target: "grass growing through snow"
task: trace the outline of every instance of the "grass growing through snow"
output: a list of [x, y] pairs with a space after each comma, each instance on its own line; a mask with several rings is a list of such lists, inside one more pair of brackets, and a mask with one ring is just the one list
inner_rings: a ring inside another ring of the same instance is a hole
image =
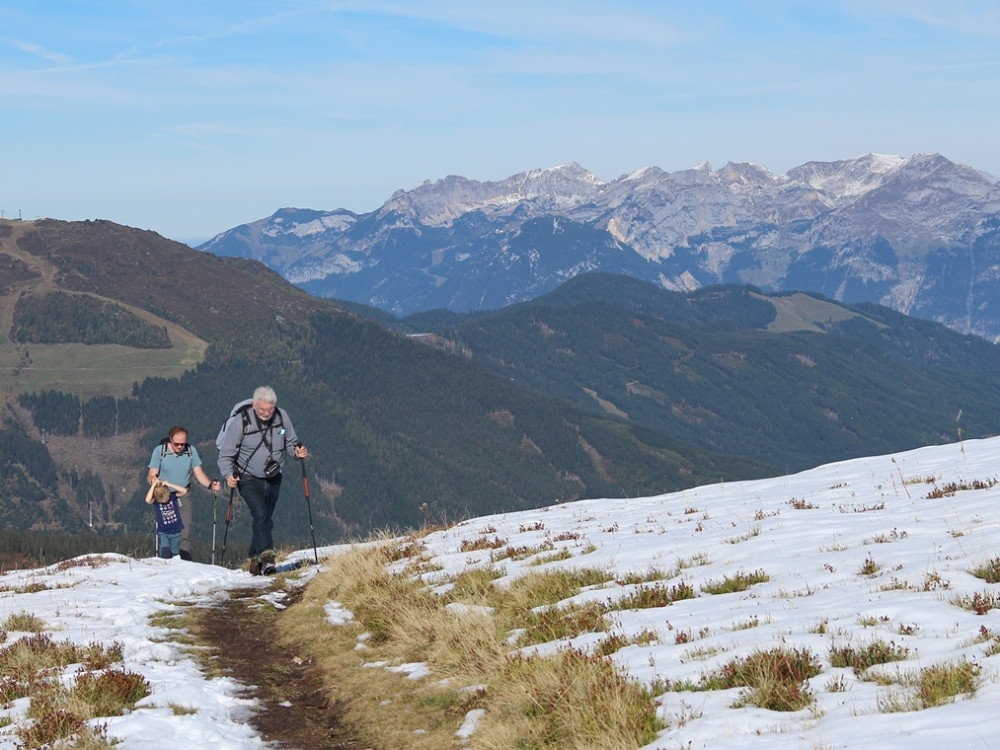
[[10, 614], [4, 622], [3, 627], [4, 631], [19, 631], [35, 633], [42, 632], [45, 628], [45, 622], [40, 618], [33, 614], [26, 612], [19, 612]]
[[[661, 728], [652, 692], [624, 675], [604, 654], [608, 648], [590, 652], [564, 645], [542, 655], [517, 650], [518, 645], [564, 639], [585, 632], [605, 632], [606, 600], [555, 606], [586, 589], [607, 584], [611, 577], [597, 570], [541, 571], [495, 586], [498, 570], [472, 569], [433, 590], [412, 568], [400, 574], [389, 573], [386, 565], [395, 557], [391, 544], [357, 546], [329, 561], [329, 568], [310, 583], [301, 605], [290, 609], [283, 619], [287, 637], [307, 652], [331, 678], [331, 689], [344, 704], [351, 721], [367, 728], [370, 741], [384, 748], [459, 748], [463, 743], [454, 735], [471, 709], [486, 709], [470, 747], [494, 750], [510, 748], [634, 748], [651, 742]], [[325, 620], [325, 604], [337, 601], [354, 619], [335, 628]], [[416, 663], [425, 664], [433, 677], [416, 682], [389, 670]]]
[[1000, 558], [994, 558], [987, 562], [981, 564], [968, 571], [973, 575], [984, 580], [988, 583], [996, 583], [1000, 582]]
[[[979, 669], [968, 661], [923, 669], [917, 677], [874, 667], [910, 659], [909, 648], [875, 638], [858, 645], [838, 638], [822, 663], [812, 652], [783, 643], [734, 658], [695, 680], [657, 680], [649, 688], [620, 672], [609, 657], [625, 647], [658, 641], [665, 636], [649, 630], [631, 639], [615, 631], [616, 613], [634, 609], [666, 607], [702, 595], [738, 594], [770, 579], [764, 570], [741, 571], [701, 584], [699, 591], [677, 578], [684, 569], [702, 561], [679, 562], [673, 570], [623, 576], [592, 568], [557, 570], [520, 568], [518, 577], [506, 575], [513, 556], [494, 552], [511, 548], [491, 542], [489, 559], [450, 578], [431, 566], [419, 543], [412, 538], [401, 544], [387, 540], [357, 546], [327, 561], [328, 568], [311, 581], [302, 604], [282, 615], [288, 638], [329, 676], [331, 694], [346, 706], [348, 721], [366, 730], [366, 739], [385, 750], [457, 748], [476, 750], [572, 748], [635, 748], [651, 742], [665, 726], [655, 699], [664, 692], [740, 690], [733, 707], [753, 706], [778, 712], [819, 711], [812, 678], [820, 674], [824, 661], [834, 668], [851, 668], [862, 681], [892, 687], [878, 698], [878, 711], [889, 712], [930, 708], [975, 690]], [[474, 709], [483, 713], [470, 739], [456, 738], [456, 732]], [[333, 626], [325, 619], [331, 603], [354, 616], [347, 624]], [[849, 677], [827, 681], [827, 692], [849, 691]], [[876, 576], [881, 568], [870, 555], [857, 573]], [[885, 619], [859, 615], [859, 625], [876, 627]], [[732, 633], [759, 625], [756, 617], [729, 628]], [[703, 652], [714, 660], [721, 647], [709, 642]], [[690, 629], [674, 636], [677, 645], [694, 637]], [[406, 677], [418, 667], [426, 669], [426, 677]], [[912, 627], [900, 626], [900, 634], [912, 634]]]
[[149, 685], [142, 676], [111, 666], [121, 659], [121, 649], [116, 645], [109, 648], [97, 645], [84, 648], [71, 644], [54, 642], [48, 635], [37, 633], [17, 640], [0, 650], [0, 701], [5, 704], [21, 698], [31, 698], [26, 714], [32, 721], [19, 727], [16, 733], [24, 748], [38, 748], [58, 743], [60, 747], [85, 748], [110, 747], [103, 730], [87, 724], [91, 719], [119, 715], [150, 693]]
[[707, 582], [701, 586], [701, 590], [709, 594], [716, 594], [735, 593], [744, 591], [753, 585], [769, 581], [769, 577], [763, 570], [758, 570], [751, 573], [740, 572], [726, 577], [722, 580]]
[[820, 674], [820, 665], [815, 656], [807, 651], [785, 647], [768, 650], [759, 650], [746, 657], [733, 659], [714, 672], [702, 676], [700, 682], [671, 685], [674, 690], [686, 689], [695, 691], [722, 690], [739, 687], [744, 689], [735, 706], [752, 705], [771, 710], [784, 712], [797, 711], [807, 707], [813, 703], [814, 696], [808, 685], [808, 679]]
[[502, 672], [488, 691], [489, 709], [477, 731], [476, 747], [486, 750], [507, 750], [511, 748], [556, 748], [579, 747], [606, 748], [634, 748], [653, 740], [662, 725], [657, 719], [651, 694], [623, 676], [608, 659], [573, 649], [563, 649], [553, 656], [544, 658], [513, 655], [503, 659]]
[[978, 666], [966, 660], [955, 663], [945, 663], [923, 668], [915, 677], [903, 679], [902, 683], [905, 688], [910, 688], [909, 692], [892, 692], [880, 699], [880, 709], [887, 713], [919, 710], [936, 707], [955, 700], [959, 695], [972, 695], [976, 690], [980, 670]]
[[908, 656], [909, 649], [891, 642], [887, 643], [881, 639], [875, 638], [865, 645], [858, 647], [847, 645], [841, 646], [837, 645], [830, 647], [830, 662], [833, 667], [852, 668], [860, 677], [872, 666], [905, 660]]

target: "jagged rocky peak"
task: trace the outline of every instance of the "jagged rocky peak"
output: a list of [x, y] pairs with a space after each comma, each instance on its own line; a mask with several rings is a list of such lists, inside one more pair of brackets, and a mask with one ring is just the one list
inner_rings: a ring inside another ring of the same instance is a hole
[[621, 184], [632, 182], [641, 182], [660, 179], [669, 174], [659, 167], [653, 166], [647, 166], [626, 174], [614, 182]]
[[589, 200], [606, 183], [575, 162], [549, 169], [538, 169], [513, 175], [503, 180], [483, 182], [453, 175], [434, 182], [427, 181], [410, 191], [397, 190], [378, 212], [383, 215], [393, 211], [427, 225], [448, 225], [456, 218], [471, 211], [506, 214], [514, 211], [524, 201], [536, 201], [550, 207], [567, 208]]
[[426, 181], [411, 190], [396, 190], [377, 212], [381, 216], [394, 212], [410, 218], [421, 219], [429, 214], [443, 214], [452, 218], [462, 213], [471, 207], [488, 199], [493, 192], [488, 184], [456, 175], [450, 175], [434, 182]]
[[848, 175], [873, 174], [883, 175], [896, 169], [908, 161], [905, 157], [894, 155], [885, 155], [869, 153], [849, 159], [830, 161], [810, 161], [788, 171], [786, 177], [792, 180], [807, 182], [828, 179], [839, 176]]
[[786, 178], [790, 183], [808, 186], [823, 196], [826, 201], [835, 206], [857, 198], [880, 186], [888, 176], [907, 161], [900, 156], [888, 156], [869, 153], [852, 159], [829, 162], [808, 162], [787, 172]]
[[527, 174], [534, 178], [541, 178], [545, 180], [552, 178], [568, 181], [586, 183], [599, 186], [605, 182], [576, 162], [570, 162], [559, 166], [547, 169], [538, 169], [529, 171]]
[[574, 161], [561, 166], [548, 169], [537, 169], [515, 175], [500, 183], [512, 187], [517, 186], [533, 197], [543, 193], [567, 196], [584, 194], [589, 195], [606, 183]]
[[764, 166], [746, 162], [740, 163], [729, 162], [717, 172], [722, 183], [738, 182], [773, 183], [775, 179], [774, 175]]
[[927, 186], [972, 196], [985, 196], [991, 193], [995, 195], [997, 188], [996, 182], [981, 172], [965, 165], [956, 164], [938, 153], [915, 154], [895, 173], [894, 178], [906, 183], [921, 183]]

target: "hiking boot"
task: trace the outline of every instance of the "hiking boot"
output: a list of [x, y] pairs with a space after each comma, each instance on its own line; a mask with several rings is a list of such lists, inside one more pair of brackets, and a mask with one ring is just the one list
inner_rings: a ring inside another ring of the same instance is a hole
[[267, 575], [274, 574], [276, 569], [274, 555], [273, 551], [267, 551], [261, 555], [260, 568], [262, 574]]
[[257, 559], [251, 559], [249, 565], [249, 570], [250, 574], [254, 576], [258, 576], [262, 574], [262, 568], [261, 561]]

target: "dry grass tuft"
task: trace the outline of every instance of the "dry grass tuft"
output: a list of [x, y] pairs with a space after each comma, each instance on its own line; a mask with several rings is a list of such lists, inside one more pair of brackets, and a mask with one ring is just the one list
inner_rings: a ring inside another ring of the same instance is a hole
[[808, 651], [779, 647], [767, 651], [759, 650], [746, 657], [736, 658], [712, 673], [704, 675], [698, 684], [685, 683], [669, 686], [675, 690], [722, 690], [738, 687], [746, 688], [735, 706], [753, 705], [775, 711], [790, 712], [800, 710], [809, 706], [815, 701], [807, 681], [820, 673], [820, 666], [815, 656]]
[[[624, 644], [608, 637], [591, 653], [562, 646], [544, 656], [520, 651], [512, 644], [554, 642], [584, 632], [603, 632], [606, 603], [574, 604], [565, 602], [586, 588], [608, 584], [612, 576], [597, 570], [540, 571], [498, 584], [499, 571], [489, 567], [468, 570], [432, 591], [411, 567], [390, 574], [387, 563], [395, 562], [394, 570], [401, 570], [392, 542], [359, 545], [327, 562], [329, 568], [309, 584], [302, 602], [282, 616], [287, 639], [309, 655], [330, 678], [329, 690], [345, 706], [350, 721], [363, 727], [369, 741], [382, 747], [418, 750], [461, 747], [455, 734], [471, 709], [486, 710], [475, 733], [476, 748], [633, 748], [652, 741], [662, 726], [656, 716], [654, 697], [637, 683], [620, 674], [605, 654]], [[355, 619], [335, 627], [325, 620], [325, 607], [333, 600], [352, 613]], [[415, 680], [390, 671], [395, 665], [422, 663], [433, 677]]]
[[971, 695], [976, 691], [980, 669], [977, 665], [962, 659], [958, 662], [937, 664], [921, 669], [917, 676], [902, 679], [902, 683], [905, 688], [912, 688], [909, 692], [891, 692], [879, 700], [879, 709], [886, 713], [913, 711], [936, 707], [954, 701], [958, 695]]

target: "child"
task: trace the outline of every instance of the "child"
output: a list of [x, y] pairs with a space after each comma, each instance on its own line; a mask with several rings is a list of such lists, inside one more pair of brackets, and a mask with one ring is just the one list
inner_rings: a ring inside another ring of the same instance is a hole
[[145, 499], [147, 504], [153, 504], [156, 514], [157, 546], [160, 552], [160, 557], [168, 559], [180, 553], [181, 532], [184, 527], [180, 513], [180, 503], [178, 498], [187, 493], [186, 488], [163, 481], [157, 481], [150, 486]]

